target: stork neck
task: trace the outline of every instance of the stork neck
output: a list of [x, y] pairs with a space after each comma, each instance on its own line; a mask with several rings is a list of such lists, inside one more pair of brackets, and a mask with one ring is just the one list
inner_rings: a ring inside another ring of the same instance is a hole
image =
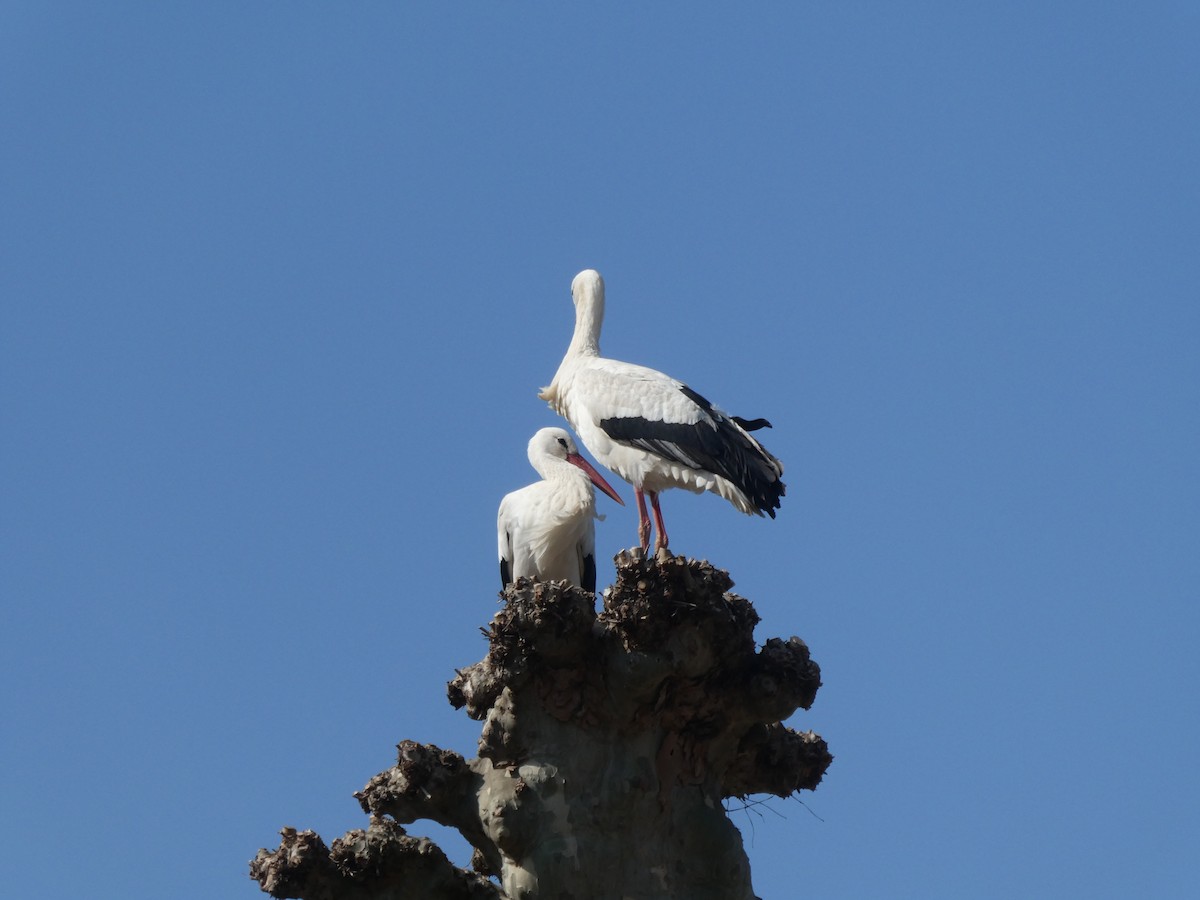
[[559, 485], [591, 485], [588, 477], [582, 470], [563, 459], [554, 456], [544, 455], [535, 461], [531, 459], [535, 469], [542, 477], [544, 481]]
[[577, 303], [575, 327], [571, 343], [568, 350], [568, 355], [581, 355], [600, 356], [599, 338], [603, 321], [604, 307], [603, 296], [587, 294], [580, 297]]

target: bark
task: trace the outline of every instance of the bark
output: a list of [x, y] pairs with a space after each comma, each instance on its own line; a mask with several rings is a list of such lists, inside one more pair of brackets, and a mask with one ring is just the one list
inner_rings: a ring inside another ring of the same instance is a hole
[[[260, 850], [250, 874], [275, 898], [505, 898], [509, 900], [644, 900], [665, 897], [717, 900], [753, 900], [749, 865], [739, 834], [724, 811], [722, 799], [764, 792], [783, 797], [816, 787], [832, 759], [822, 738], [780, 724], [799, 708], [809, 709], [820, 685], [820, 672], [800, 638], [770, 639], [757, 651], [752, 632], [759, 619], [749, 601], [732, 593], [730, 576], [708, 564], [662, 553], [651, 560], [634, 551], [617, 556], [617, 582], [605, 592], [598, 616], [593, 595], [562, 583], [534, 583], [524, 579], [504, 592], [505, 605], [486, 630], [490, 648], [484, 660], [459, 672], [447, 687], [451, 704], [484, 723], [476, 759], [410, 740], [400, 743], [397, 765], [373, 778], [356, 796], [372, 820], [368, 830], [351, 832], [327, 848], [315, 834], [286, 829], [277, 851]], [[429, 841], [408, 836], [400, 825], [427, 818], [457, 829], [475, 847], [471, 873], [457, 868]]]

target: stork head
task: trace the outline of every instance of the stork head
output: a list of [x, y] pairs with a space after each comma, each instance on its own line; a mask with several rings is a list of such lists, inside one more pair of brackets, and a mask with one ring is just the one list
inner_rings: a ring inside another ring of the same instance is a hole
[[614, 489], [579, 452], [578, 447], [569, 433], [564, 429], [556, 427], [540, 429], [531, 439], [528, 446], [528, 456], [533, 467], [541, 474], [547, 475], [541, 463], [547, 457], [563, 460], [581, 470], [592, 484], [620, 504], [624, 505], [623, 501]]
[[530, 440], [528, 446], [528, 455], [531, 461], [538, 457], [549, 456], [564, 460], [573, 455], [579, 456], [578, 448], [569, 432], [562, 428], [556, 427], [547, 427], [539, 430]]
[[593, 269], [586, 269], [577, 274], [572, 282], [571, 289], [574, 302], [577, 307], [583, 298], [598, 299], [603, 303], [604, 289], [603, 279], [599, 272]]

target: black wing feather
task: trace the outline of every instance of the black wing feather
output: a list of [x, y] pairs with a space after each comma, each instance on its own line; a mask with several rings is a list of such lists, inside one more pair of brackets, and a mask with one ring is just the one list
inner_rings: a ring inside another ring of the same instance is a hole
[[594, 594], [596, 589], [597, 572], [596, 567], [595, 558], [593, 554], [588, 554], [583, 557], [583, 567], [581, 575], [582, 584], [580, 586], [585, 590]]

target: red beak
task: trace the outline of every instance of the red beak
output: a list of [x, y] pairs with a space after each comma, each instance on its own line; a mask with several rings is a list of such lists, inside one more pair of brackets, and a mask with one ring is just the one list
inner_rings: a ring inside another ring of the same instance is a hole
[[590, 480], [594, 485], [621, 505], [626, 505], [617, 493], [595, 469], [588, 461], [578, 454], [571, 454], [566, 457], [568, 462], [578, 467], [587, 474]]

